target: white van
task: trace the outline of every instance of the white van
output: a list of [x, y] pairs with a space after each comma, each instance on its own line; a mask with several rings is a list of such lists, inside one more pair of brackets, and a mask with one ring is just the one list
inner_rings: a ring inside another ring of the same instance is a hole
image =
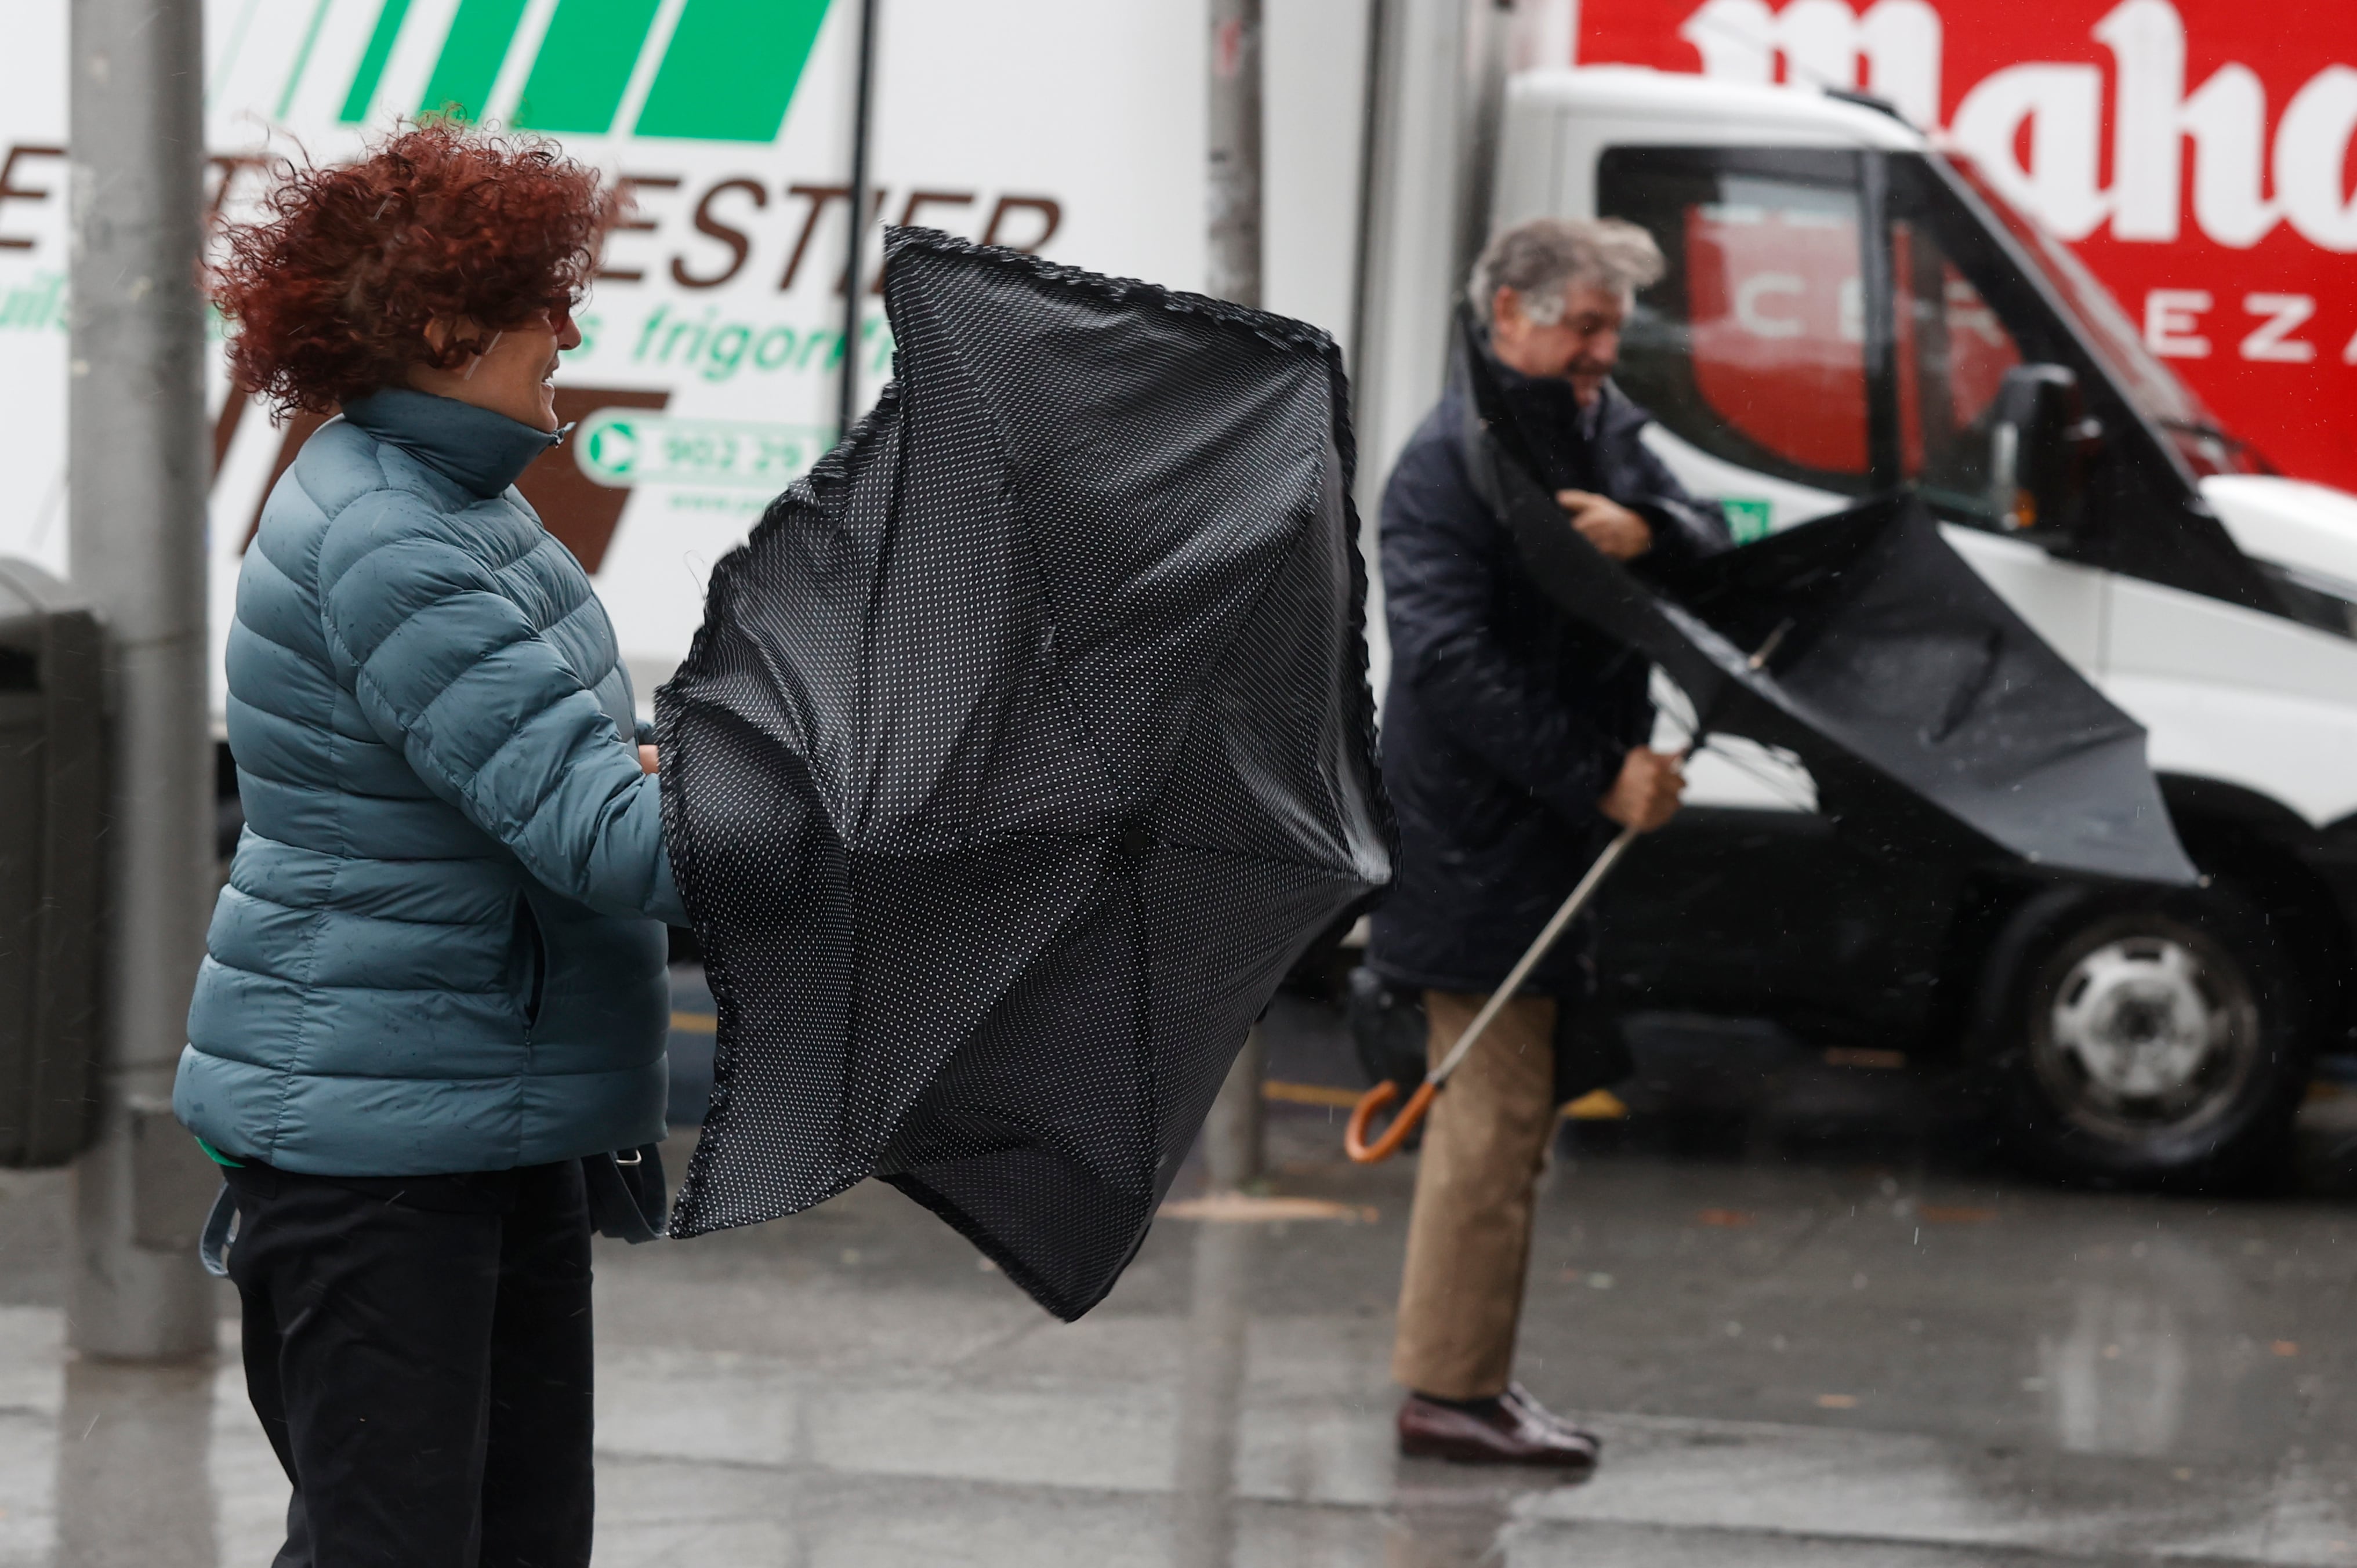
[[2007, 872], [1873, 860], [1829, 833], [1804, 771], [1757, 751], [1697, 759], [1686, 812], [1619, 874], [1608, 899], [1604, 980], [1613, 1009], [1772, 1018], [1815, 1040], [1979, 1058], [2001, 1084], [2009, 1133], [2035, 1161], [2065, 1173], [2134, 1181], [2248, 1168], [2279, 1146], [2319, 1052], [2346, 1049], [2353, 1019], [2347, 975], [2357, 906], [2357, 497], [2274, 475], [2152, 355], [2115, 302], [2072, 257], [1900, 119], [1870, 101], [1620, 68], [1521, 75], [1508, 88], [1491, 201], [1498, 227], [1542, 214], [1628, 218], [1657, 236], [1671, 271], [1641, 297], [1624, 340], [1621, 385], [1658, 420], [1646, 436], [1695, 492], [1721, 499], [1740, 538], [1788, 527], [1900, 485], [1921, 493], [1956, 548], [2058, 649], [2149, 730], [2150, 758], [2205, 886], [2186, 893], [2072, 885]]

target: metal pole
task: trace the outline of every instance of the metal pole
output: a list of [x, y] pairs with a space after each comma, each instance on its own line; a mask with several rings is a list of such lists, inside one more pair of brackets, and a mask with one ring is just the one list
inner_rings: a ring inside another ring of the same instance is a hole
[[1210, 1190], [1220, 1192], [1243, 1191], [1259, 1179], [1264, 1172], [1265, 1105], [1264, 1101], [1265, 1054], [1260, 1027], [1251, 1028], [1208, 1114], [1202, 1136]]
[[1237, 1528], [1234, 1489], [1242, 1396], [1248, 1372], [1250, 1317], [1248, 1301], [1258, 1225], [1207, 1219], [1198, 1225], [1193, 1247], [1191, 1294], [1185, 1336], [1176, 1437], [1169, 1561], [1172, 1568], [1232, 1568]]
[[866, 301], [865, 273], [865, 242], [868, 220], [868, 166], [877, 0], [862, 0], [858, 38], [849, 206], [849, 235], [846, 247], [845, 297], [843, 334], [845, 350], [838, 388], [838, 441], [847, 436], [859, 409], [859, 368], [862, 315]]
[[1380, 699], [1390, 665], [1376, 543], [1381, 495], [1398, 452], [1444, 389], [1450, 336], [1447, 303], [1460, 291], [1489, 222], [1489, 174], [1505, 60], [1505, 12], [1498, 0], [1383, 0], [1371, 16], [1372, 57], [1359, 294], [1351, 373], [1358, 453], [1356, 496], [1371, 573], [1369, 616], [1370, 674]]
[[110, 780], [100, 1134], [75, 1167], [76, 1229], [68, 1337], [75, 1349], [105, 1359], [167, 1359], [205, 1353], [213, 1344], [212, 1295], [195, 1255], [195, 1230], [219, 1182], [215, 1171], [170, 1117], [170, 1091], [214, 884], [205, 628], [204, 316], [196, 276], [201, 233], [201, 27], [199, 0], [70, 0], [70, 126], [72, 230], [69, 466], [70, 575], [103, 618], [109, 639]]
[[210, 1475], [213, 1368], [199, 1361], [158, 1368], [129, 1365], [84, 1357], [67, 1363], [63, 1405], [57, 1423], [56, 1551], [50, 1568], [222, 1568], [216, 1546], [217, 1507]]
[[[1384, 112], [1393, 75], [1387, 45], [1398, 0], [1365, 0], [1367, 25], [1365, 57], [1363, 60], [1355, 240], [1353, 252], [1351, 319], [1348, 355], [1348, 371], [1356, 378], [1364, 361], [1370, 330], [1371, 254], [1375, 242], [1377, 188], [1382, 168], [1382, 136], [1391, 119]], [[1361, 412], [1354, 395], [1354, 416]]]
[[1211, 0], [1209, 113], [1207, 293], [1254, 308], [1262, 306], [1263, 108], [1262, 0]]
[[[1243, 305], [1258, 308], [1263, 303], [1263, 0], [1211, 0], [1207, 185], [1207, 293]], [[1207, 1117], [1204, 1137], [1211, 1185], [1214, 1190], [1241, 1190], [1258, 1179], [1264, 1169], [1263, 1050], [1259, 1028], [1249, 1034]]]

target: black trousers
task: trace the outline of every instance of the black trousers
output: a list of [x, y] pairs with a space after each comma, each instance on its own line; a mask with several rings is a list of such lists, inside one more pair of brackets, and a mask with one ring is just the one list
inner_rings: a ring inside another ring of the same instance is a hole
[[253, 1165], [227, 1171], [240, 1218], [227, 1265], [243, 1303], [242, 1350], [250, 1399], [293, 1486], [285, 1542], [273, 1568], [587, 1568], [591, 1552], [593, 1430], [590, 1230], [578, 1161], [501, 1172], [411, 1179], [307, 1177]]

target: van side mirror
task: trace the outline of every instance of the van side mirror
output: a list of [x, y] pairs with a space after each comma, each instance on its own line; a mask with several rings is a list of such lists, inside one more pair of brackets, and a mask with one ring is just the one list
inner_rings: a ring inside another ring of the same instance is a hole
[[2064, 533], [2076, 527], [2083, 518], [2088, 472], [2101, 438], [2101, 424], [2086, 417], [2076, 374], [2065, 366], [2030, 363], [2007, 370], [1991, 406], [1990, 504], [2000, 524], [2009, 530]]

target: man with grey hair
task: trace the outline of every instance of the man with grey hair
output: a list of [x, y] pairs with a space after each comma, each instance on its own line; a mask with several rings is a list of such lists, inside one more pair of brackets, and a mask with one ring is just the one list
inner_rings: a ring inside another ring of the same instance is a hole
[[[1454, 383], [1401, 454], [1382, 502], [1382, 555], [1393, 663], [1383, 735], [1384, 769], [1403, 849], [1394, 894], [1374, 917], [1368, 964], [1394, 993], [1422, 993], [1430, 1059], [1445, 1055], [1606, 842], [1621, 828], [1653, 831], [1675, 812], [1684, 783], [1677, 757], [1648, 748], [1652, 720], [1645, 660], [1567, 616], [1527, 575], [1502, 522], [1478, 495], [1465, 456], [1472, 415], [1467, 387]], [[1588, 1470], [1598, 1456], [1596, 1439], [1552, 1415], [1511, 1378], [1536, 1189], [1560, 1104], [1619, 1075], [1581, 1049], [1570, 1025], [1591, 987], [1592, 933], [1577, 927], [1506, 1007], [1434, 1104], [1421, 1147], [1393, 1367], [1408, 1391], [1397, 1422], [1403, 1454]], [[1470, 288], [1509, 413], [1572, 527], [1611, 559], [1715, 553], [1730, 542], [1717, 510], [1696, 504], [1639, 436], [1650, 418], [1610, 381], [1634, 293], [1660, 280], [1664, 265], [1652, 238], [1634, 224], [1537, 220], [1497, 235], [1475, 266]]]
[[1474, 265], [1468, 298], [1486, 322], [1492, 318], [1498, 289], [1509, 289], [1522, 312], [1543, 326], [1558, 324], [1569, 307], [1565, 290], [1577, 282], [1627, 299], [1661, 280], [1665, 266], [1659, 246], [1644, 228], [1619, 220], [1583, 221], [1539, 218], [1498, 234]]

